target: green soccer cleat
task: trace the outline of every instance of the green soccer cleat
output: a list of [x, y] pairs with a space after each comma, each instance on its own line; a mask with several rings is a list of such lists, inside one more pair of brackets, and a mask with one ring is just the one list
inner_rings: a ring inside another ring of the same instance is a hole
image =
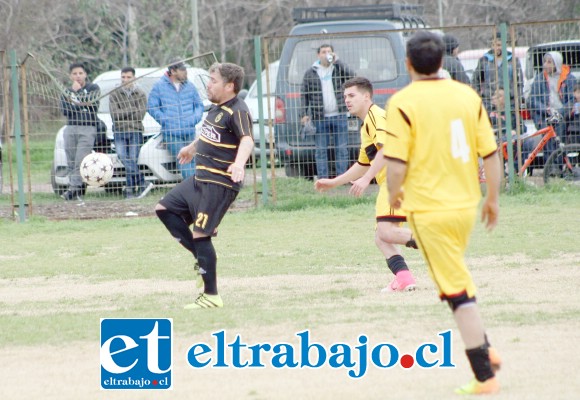
[[187, 310], [209, 308], [223, 308], [223, 302], [220, 295], [209, 295], [202, 292], [197, 298], [194, 303], [188, 304], [183, 308]]
[[475, 395], [494, 394], [499, 392], [500, 388], [499, 382], [495, 376], [483, 382], [480, 382], [475, 379], [465, 385], [455, 389], [455, 394], [466, 395]]

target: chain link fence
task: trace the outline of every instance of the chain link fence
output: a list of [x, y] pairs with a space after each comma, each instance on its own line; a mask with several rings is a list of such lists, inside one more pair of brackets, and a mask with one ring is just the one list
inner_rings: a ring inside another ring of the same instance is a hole
[[[418, 29], [425, 29], [424, 22], [418, 18], [397, 21], [396, 29], [382, 29], [377, 21], [349, 21], [347, 29], [338, 21], [328, 21], [324, 25], [310, 24], [311, 30], [298, 30], [287, 36], [259, 38], [258, 54], [264, 70], [260, 84], [254, 83], [245, 97], [253, 115], [256, 148], [246, 184], [253, 193], [254, 205], [258, 205], [258, 192], [272, 190], [275, 203], [275, 179], [298, 178], [310, 179], [340, 174], [358, 159], [360, 121], [346, 113], [340, 88], [320, 84], [337, 69], [340, 83], [352, 76], [365, 76], [373, 82], [375, 104], [384, 107], [390, 96], [410, 82], [405, 66], [405, 41]], [[506, 171], [539, 186], [550, 180], [577, 183], [580, 178], [578, 163], [580, 139], [580, 20], [566, 20], [515, 24], [504, 26], [487, 25], [428, 28], [455, 37], [459, 46], [456, 54], [469, 78], [469, 84], [481, 95], [497, 135], [498, 143], [503, 142]], [[67, 67], [55, 67], [30, 55], [12, 66], [6, 52], [0, 52], [2, 65], [1, 98], [0, 202], [11, 210], [3, 216], [16, 216], [20, 207], [25, 207], [30, 215], [36, 213], [33, 204], [63, 204], [61, 196], [69, 188], [70, 168], [64, 138], [67, 120], [63, 114], [63, 95], [70, 93], [71, 77]], [[82, 196], [85, 203], [95, 202], [100, 205], [128, 197], [131, 186], [127, 180], [127, 169], [116, 150], [110, 96], [121, 89], [121, 71], [108, 72], [97, 76], [89, 70], [89, 78], [100, 87], [100, 94], [89, 102], [98, 109], [97, 117], [105, 124], [103, 130], [96, 135], [94, 150], [108, 154], [116, 167], [113, 179], [102, 187], [83, 187]], [[155, 185], [158, 196], [182, 179], [181, 172], [160, 131], [159, 123], [148, 113], [134, 123], [143, 125], [143, 140], [138, 146], [137, 158], [138, 172]], [[206, 92], [207, 69], [216, 58], [211, 54], [186, 60], [189, 79], [195, 86], [208, 108]], [[149, 96], [153, 85], [167, 72], [166, 68], [137, 69], [137, 85]], [[21, 126], [17, 134], [11, 79], [15, 72], [19, 83]], [[171, 124], [179, 132], [185, 125], [178, 112], [179, 104], [169, 104], [175, 111]], [[332, 55], [331, 66], [320, 73], [316, 67], [323, 61], [320, 50]], [[269, 174], [262, 173], [262, 187], [255, 184], [259, 178], [254, 160], [261, 160], [259, 167], [272, 169]], [[320, 90], [334, 90], [334, 104], [325, 104]], [[23, 146], [18, 150], [15, 137], [20, 134]], [[264, 136], [265, 146], [260, 146], [260, 135]], [[22, 160], [23, 167], [19, 168], [18, 159]], [[512, 139], [513, 146], [506, 145]]]
[[[541, 185], [551, 180], [578, 181], [579, 175], [577, 149], [572, 144], [578, 142], [578, 123], [580, 92], [574, 97], [574, 83], [580, 76], [580, 22], [575, 20], [504, 25], [503, 36], [499, 26], [489, 25], [446, 27], [432, 30], [455, 37], [460, 47], [453, 57], [458, 57], [469, 78], [469, 84], [480, 94], [496, 132], [498, 142], [503, 142], [506, 176], [510, 170], [534, 184]], [[350, 166], [358, 159], [360, 121], [341, 110], [340, 89], [335, 88], [338, 107], [326, 115], [314, 108], [326, 106], [320, 99], [321, 87], [310, 83], [320, 77], [308, 73], [324, 62], [319, 51], [322, 46], [329, 46], [339, 61], [334, 63], [335, 85], [354, 75], [368, 77], [374, 84], [374, 103], [384, 107], [390, 95], [409, 83], [404, 57], [405, 40], [418, 29], [374, 30], [372, 23], [351, 21], [342, 25], [340, 21], [327, 21], [321, 25], [309, 24], [312, 32], [281, 37], [266, 37], [263, 41], [263, 59], [267, 65], [276, 66], [277, 75], [264, 95], [272, 117], [264, 119], [265, 131], [270, 132], [287, 177], [300, 177], [310, 179], [321, 176], [333, 176], [344, 171], [344, 157]], [[550, 96], [544, 75], [544, 57], [551, 51], [560, 53], [562, 67], [547, 80], [556, 82], [551, 87], [558, 87], [558, 93]], [[551, 155], [565, 144], [570, 146], [567, 153], [559, 151], [551, 165], [553, 171], [546, 175], [544, 166]], [[332, 124], [332, 118], [338, 114], [345, 114], [346, 123]], [[309, 117], [315, 123], [306, 125], [304, 115]], [[346, 27], [360, 32], [339, 32]], [[552, 97], [557, 98], [554, 105], [546, 104]], [[552, 126], [557, 137], [550, 139]], [[508, 140], [513, 140], [514, 146], [505, 145]], [[559, 114], [561, 119], [552, 119]]]

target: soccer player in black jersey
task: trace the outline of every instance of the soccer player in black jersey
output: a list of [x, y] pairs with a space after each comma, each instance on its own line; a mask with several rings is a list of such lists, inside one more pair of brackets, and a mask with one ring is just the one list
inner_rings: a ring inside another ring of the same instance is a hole
[[[244, 71], [242, 67], [229, 63], [216, 63], [210, 67], [210, 78], [207, 89], [209, 100], [214, 103], [203, 123], [200, 136], [193, 142], [179, 151], [177, 158], [181, 164], [189, 163], [195, 155], [196, 174], [181, 182], [164, 197], [155, 207], [156, 213], [173, 237], [192, 253], [196, 260], [196, 267], [203, 280], [204, 291], [196, 299], [194, 303], [186, 305], [184, 309], [193, 309], [223, 307], [223, 302], [217, 290], [216, 253], [212, 242], [212, 235], [240, 190], [245, 174], [245, 165], [254, 147], [252, 132], [252, 119], [245, 102], [237, 97], [244, 79]], [[193, 233], [188, 229], [193, 223]]]

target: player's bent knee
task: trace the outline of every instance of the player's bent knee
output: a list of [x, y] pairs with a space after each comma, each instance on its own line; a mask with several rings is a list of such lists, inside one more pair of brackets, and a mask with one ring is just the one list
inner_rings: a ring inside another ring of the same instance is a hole
[[450, 297], [445, 297], [445, 299], [448, 303], [453, 312], [457, 310], [459, 307], [476, 302], [476, 298], [474, 297], [470, 297], [465, 293], [461, 294], [463, 295]]
[[378, 229], [375, 238], [377, 240], [388, 243], [393, 243], [395, 239], [395, 235], [393, 235], [392, 231], [390, 228], [386, 227], [381, 227], [383, 228]]

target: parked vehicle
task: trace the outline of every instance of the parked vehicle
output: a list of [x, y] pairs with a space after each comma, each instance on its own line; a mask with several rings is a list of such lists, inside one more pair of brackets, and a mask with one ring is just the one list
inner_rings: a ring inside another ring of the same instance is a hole
[[258, 90], [258, 80], [254, 81], [244, 96], [242, 96], [248, 107], [253, 120], [253, 134], [255, 146], [254, 153], [257, 158], [260, 155], [259, 102], [262, 101], [264, 120], [263, 122], [267, 155], [270, 151], [269, 141], [271, 136], [270, 132], [274, 122], [272, 116], [275, 110], [275, 99], [274, 95], [276, 87], [276, 80], [279, 64], [279, 59], [269, 64], [269, 69], [268, 73], [270, 82], [269, 83], [270, 96], [268, 96], [267, 80], [266, 75], [266, 70], [264, 69], [261, 74], [262, 84], [262, 97], [260, 101]]
[[[293, 10], [293, 16], [296, 23], [284, 45], [281, 53], [276, 85], [275, 114], [275, 137], [277, 149], [284, 162], [286, 175], [292, 177], [313, 177], [316, 173], [314, 135], [301, 135], [300, 111], [301, 103], [300, 96], [302, 80], [305, 72], [312, 64], [316, 57], [316, 50], [321, 44], [330, 43], [342, 61], [358, 75], [366, 77], [371, 80], [374, 86], [374, 103], [384, 106], [388, 97], [410, 81], [405, 66], [405, 35], [395, 29], [408, 28], [418, 28], [427, 26], [420, 17], [423, 6], [395, 4], [383, 4], [368, 6], [299, 8]], [[349, 117], [348, 123], [349, 129], [348, 149], [351, 163], [357, 159], [360, 142], [359, 128], [360, 124], [357, 118]], [[330, 149], [329, 160], [334, 160], [334, 152]]]
[[[140, 151], [138, 162], [139, 167], [144, 174], [147, 181], [157, 184], [174, 183], [181, 181], [182, 177], [177, 167], [176, 161], [163, 146], [160, 125], [147, 113], [144, 118], [144, 143]], [[103, 73], [92, 81], [100, 86], [101, 92], [105, 96], [100, 99], [98, 116], [107, 126], [106, 138], [95, 143], [95, 151], [106, 153], [111, 157], [114, 167], [114, 176], [105, 187], [105, 191], [121, 191], [126, 182], [125, 169], [115, 153], [112, 126], [112, 120], [109, 108], [109, 93], [121, 84], [120, 78], [121, 74], [120, 70]], [[69, 179], [67, 175], [67, 159], [65, 151], [63, 132], [66, 126], [63, 126], [58, 132], [56, 136], [53, 165], [51, 171], [51, 183], [54, 192], [59, 195], [68, 189]], [[136, 68], [137, 85], [148, 95], [153, 86], [165, 72], [165, 69], [151, 68]], [[196, 87], [207, 109], [211, 104], [207, 98], [206, 86], [209, 79], [209, 74], [206, 70], [198, 68], [188, 68], [188, 78]], [[199, 123], [197, 129], [202, 127]]]

